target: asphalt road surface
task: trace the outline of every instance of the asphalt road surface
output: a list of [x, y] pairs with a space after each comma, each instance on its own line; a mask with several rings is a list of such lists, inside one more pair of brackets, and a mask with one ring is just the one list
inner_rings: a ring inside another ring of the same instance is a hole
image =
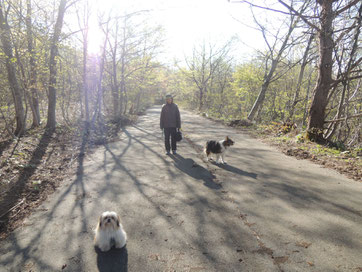
[[[233, 128], [229, 128], [186, 111], [181, 110], [183, 132], [185, 139], [179, 144], [178, 155], [165, 156], [162, 137], [159, 127], [160, 106], [149, 109], [136, 125], [127, 127], [122, 133], [121, 140], [101, 147], [93, 154], [80, 158], [76, 176], [66, 182], [52, 195], [7, 239], [0, 244], [0, 271], [166, 271], [362, 271], [362, 183], [350, 180], [337, 173], [306, 161], [289, 157]], [[100, 214], [107, 210], [114, 210], [121, 216], [123, 225], [128, 235], [128, 242], [125, 248], [103, 253], [93, 246], [93, 232]], [[208, 139], [220, 140], [228, 134], [236, 143], [226, 155], [227, 166], [206, 161], [202, 153], [203, 146]]]

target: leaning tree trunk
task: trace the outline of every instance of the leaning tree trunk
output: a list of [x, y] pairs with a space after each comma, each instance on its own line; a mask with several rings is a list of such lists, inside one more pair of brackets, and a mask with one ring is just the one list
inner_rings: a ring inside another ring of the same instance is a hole
[[333, 1], [329, 0], [319, 0], [317, 1], [322, 7], [320, 19], [321, 25], [318, 35], [319, 41], [319, 54], [318, 77], [316, 85], [313, 92], [313, 96], [309, 113], [307, 132], [307, 137], [311, 140], [318, 142], [324, 142], [323, 133], [325, 114], [327, 103], [328, 94], [330, 90], [332, 81], [332, 71], [333, 59], [332, 61], [333, 49], [332, 26], [334, 16], [332, 8]]
[[260, 108], [261, 108], [265, 98], [266, 92], [268, 88], [269, 84], [269, 82], [264, 82], [262, 85], [261, 90], [259, 93], [257, 98], [253, 105], [253, 106], [249, 114], [248, 115], [247, 119], [251, 121], [254, 120], [255, 116]]
[[[269, 71], [266, 70], [265, 73], [263, 83], [261, 89], [255, 102], [247, 118], [248, 120], [253, 121], [256, 114], [260, 115], [265, 97], [267, 91], [269, 86], [272, 81], [274, 73], [280, 60], [282, 57], [282, 55], [289, 45], [289, 39], [297, 24], [298, 20], [299, 19], [295, 20], [293, 15], [290, 23], [288, 32], [284, 38], [282, 44], [276, 57], [274, 59], [273, 54], [274, 48], [269, 48], [270, 52], [269, 53], [272, 61]], [[268, 43], [264, 32], [265, 30], [263, 27], [262, 30], [263, 36], [267, 44]], [[268, 59], [266, 59], [266, 69], [268, 65]]]
[[56, 123], [56, 85], [57, 81], [56, 80], [57, 72], [56, 68], [57, 64], [56, 58], [58, 54], [58, 45], [59, 39], [61, 32], [65, 12], [66, 8], [66, 4], [67, 0], [61, 0], [59, 5], [58, 14], [57, 20], [54, 28], [54, 32], [51, 44], [50, 58], [49, 63], [49, 76], [48, 99], [48, 112], [47, 123], [46, 127], [51, 131], [55, 129]]
[[296, 90], [294, 95], [293, 100], [289, 113], [289, 119], [293, 121], [294, 117], [295, 111], [296, 106], [300, 100], [299, 101], [299, 96], [301, 88], [304, 75], [305, 68], [307, 64], [307, 60], [309, 53], [310, 48], [314, 37], [314, 34], [311, 34], [306, 48], [304, 52], [303, 57], [302, 63], [300, 69]]
[[31, 0], [27, 0], [27, 12], [26, 23], [27, 39], [29, 55], [30, 73], [30, 95], [28, 95], [29, 99], [29, 103], [32, 111], [33, 120], [32, 127], [38, 127], [40, 124], [40, 114], [39, 107], [38, 94], [36, 86], [37, 82], [37, 74], [36, 67], [35, 54], [33, 40], [33, 36], [31, 16], [32, 16]]
[[25, 132], [26, 126], [25, 114], [24, 110], [22, 92], [18, 80], [16, 76], [16, 69], [14, 65], [13, 46], [11, 40], [11, 35], [10, 28], [3, 13], [3, 7], [0, 1], [0, 31], [1, 33], [0, 38], [3, 51], [6, 57], [6, 66], [9, 84], [11, 89], [15, 107], [16, 121], [16, 127], [14, 135], [21, 136]]
[[308, 106], [309, 96], [311, 88], [312, 82], [312, 73], [310, 73], [309, 76], [307, 90], [306, 95], [304, 99], [303, 111], [302, 126], [303, 127], [304, 127], [308, 113]]
[[278, 60], [272, 60], [272, 65], [268, 73], [265, 78], [260, 91], [256, 100], [247, 118], [249, 120], [254, 120], [255, 116], [259, 109], [261, 109], [263, 103], [265, 98], [266, 93], [270, 84], [270, 82], [277, 66]]

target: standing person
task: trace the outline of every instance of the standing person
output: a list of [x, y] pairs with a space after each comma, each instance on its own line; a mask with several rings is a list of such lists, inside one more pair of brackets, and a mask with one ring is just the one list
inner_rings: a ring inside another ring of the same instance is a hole
[[[176, 148], [177, 150], [176, 141], [176, 133], [181, 127], [181, 121], [180, 114], [177, 104], [173, 103], [173, 99], [172, 95], [166, 95], [166, 103], [162, 107], [160, 118], [160, 126], [161, 130], [164, 130], [165, 142], [166, 155], [170, 155], [170, 150], [172, 147], [172, 153], [176, 155]], [[170, 136], [171, 138], [171, 147], [170, 144]]]

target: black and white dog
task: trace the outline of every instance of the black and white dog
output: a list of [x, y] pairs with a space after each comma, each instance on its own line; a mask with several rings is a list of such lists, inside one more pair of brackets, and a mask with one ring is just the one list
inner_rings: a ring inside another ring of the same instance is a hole
[[220, 163], [220, 157], [221, 159], [221, 163], [226, 164], [225, 160], [224, 159], [225, 153], [228, 147], [233, 145], [234, 143], [233, 139], [232, 141], [227, 135], [226, 138], [224, 140], [218, 141], [210, 140], [212, 141], [207, 141], [204, 151], [205, 151], [207, 158], [208, 162], [210, 158], [209, 157], [211, 153], [214, 154], [216, 154], [216, 163]]

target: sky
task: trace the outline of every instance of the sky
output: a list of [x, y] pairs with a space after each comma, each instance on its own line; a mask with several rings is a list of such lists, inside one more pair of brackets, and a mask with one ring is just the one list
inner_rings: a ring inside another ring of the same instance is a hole
[[254, 53], [254, 49], [261, 49], [265, 46], [260, 33], [245, 25], [253, 25], [252, 18], [249, 9], [246, 5], [238, 3], [230, 3], [226, 0], [126, 0], [104, 0], [100, 1], [94, 0], [90, 0], [93, 12], [93, 17], [91, 25], [89, 51], [98, 52], [103, 37], [101, 33], [97, 31], [96, 19], [94, 11], [100, 12], [112, 9], [111, 10], [115, 13], [121, 14], [125, 12], [131, 12], [139, 10], [149, 10], [149, 14], [152, 21], [163, 26], [165, 34], [164, 58], [171, 63], [173, 59], [182, 60], [191, 53], [193, 46], [199, 45], [204, 41], [207, 43], [222, 45], [232, 37], [238, 37], [238, 41], [234, 45], [233, 54], [241, 60], [246, 59], [250, 59]]

